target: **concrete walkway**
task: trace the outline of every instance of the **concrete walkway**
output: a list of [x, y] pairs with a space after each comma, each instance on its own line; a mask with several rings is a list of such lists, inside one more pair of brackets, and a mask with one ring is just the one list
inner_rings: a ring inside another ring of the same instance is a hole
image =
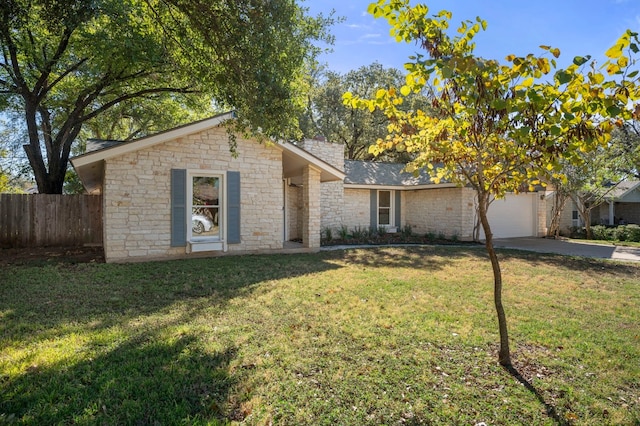
[[542, 238], [525, 237], [519, 238], [497, 239], [493, 241], [496, 248], [503, 248], [523, 250], [544, 253], [552, 253], [564, 255], [577, 256], [593, 258], [633, 261], [640, 261], [640, 248], [634, 247], [619, 246], [580, 242], [568, 240], [557, 240]]

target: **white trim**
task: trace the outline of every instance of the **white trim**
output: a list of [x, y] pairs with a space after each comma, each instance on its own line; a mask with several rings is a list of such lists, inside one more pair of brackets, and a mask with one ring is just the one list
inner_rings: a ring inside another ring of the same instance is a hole
[[371, 190], [369, 189], [384, 190], [396, 190], [400, 191], [437, 189], [446, 188], [464, 188], [454, 184], [450, 183], [444, 184], [433, 184], [411, 185], [406, 186], [402, 185], [384, 185], [362, 184], [349, 184], [345, 183], [344, 186], [345, 189], [364, 189]]

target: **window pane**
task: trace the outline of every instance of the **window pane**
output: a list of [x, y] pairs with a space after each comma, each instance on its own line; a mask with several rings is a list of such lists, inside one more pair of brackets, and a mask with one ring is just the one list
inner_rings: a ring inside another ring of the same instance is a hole
[[388, 208], [379, 208], [378, 225], [390, 225], [390, 209]]
[[390, 208], [391, 206], [391, 192], [389, 191], [379, 191], [379, 206], [380, 208], [385, 207]]
[[192, 237], [198, 238], [202, 237], [215, 238], [220, 239], [220, 203], [219, 196], [220, 178], [209, 176], [198, 176], [193, 178], [192, 208], [191, 225]]
[[193, 177], [193, 206], [219, 206], [219, 177]]

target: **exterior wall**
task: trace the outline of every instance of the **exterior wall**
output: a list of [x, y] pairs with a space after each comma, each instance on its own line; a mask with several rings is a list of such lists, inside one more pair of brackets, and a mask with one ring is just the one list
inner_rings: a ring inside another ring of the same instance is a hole
[[116, 261], [152, 259], [179, 257], [185, 255], [186, 247], [170, 247], [170, 172], [172, 168], [209, 170], [224, 172], [228, 170], [239, 171], [241, 176], [241, 244], [228, 245], [229, 252], [283, 249], [283, 225], [282, 154], [277, 148], [264, 146], [238, 137], [237, 158], [233, 158], [229, 150], [228, 137], [224, 128], [215, 128], [127, 154], [106, 161], [103, 191], [104, 203], [105, 256], [107, 261]]
[[345, 226], [350, 230], [359, 227], [368, 229], [370, 225], [370, 190], [366, 189], [344, 189], [344, 217], [342, 223]]
[[422, 234], [430, 232], [437, 234], [443, 233], [446, 237], [456, 236], [461, 239], [469, 239], [473, 237], [474, 214], [473, 201], [473, 191], [463, 188], [438, 188], [440, 189], [417, 190], [404, 191], [405, 204], [403, 210], [404, 221], [406, 225], [410, 225], [415, 233]]
[[[321, 214], [321, 229], [330, 228], [336, 231], [343, 224], [345, 212], [344, 209], [344, 191], [343, 182], [337, 181], [335, 182], [325, 182], [321, 184], [320, 204]], [[344, 170], [344, 145], [314, 139], [302, 141], [298, 145], [313, 155], [332, 165], [340, 170]]]
[[320, 171], [313, 166], [307, 165], [303, 171], [303, 205], [302, 238], [303, 246], [307, 248], [316, 248], [320, 247], [321, 241], [321, 225], [320, 202]]
[[288, 241], [302, 239], [302, 205], [303, 207], [302, 198], [302, 191], [300, 187], [296, 186], [287, 186], [287, 219]]
[[546, 236], [547, 231], [549, 224], [547, 221], [547, 200], [543, 192], [536, 193], [537, 215], [537, 236], [540, 237]]

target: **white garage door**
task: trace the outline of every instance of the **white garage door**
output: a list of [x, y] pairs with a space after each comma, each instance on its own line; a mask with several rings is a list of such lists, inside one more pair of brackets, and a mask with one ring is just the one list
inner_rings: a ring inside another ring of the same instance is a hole
[[528, 193], [526, 194], [509, 194], [503, 199], [494, 200], [489, 208], [488, 216], [494, 238], [506, 238], [536, 236], [537, 232], [537, 193]]

